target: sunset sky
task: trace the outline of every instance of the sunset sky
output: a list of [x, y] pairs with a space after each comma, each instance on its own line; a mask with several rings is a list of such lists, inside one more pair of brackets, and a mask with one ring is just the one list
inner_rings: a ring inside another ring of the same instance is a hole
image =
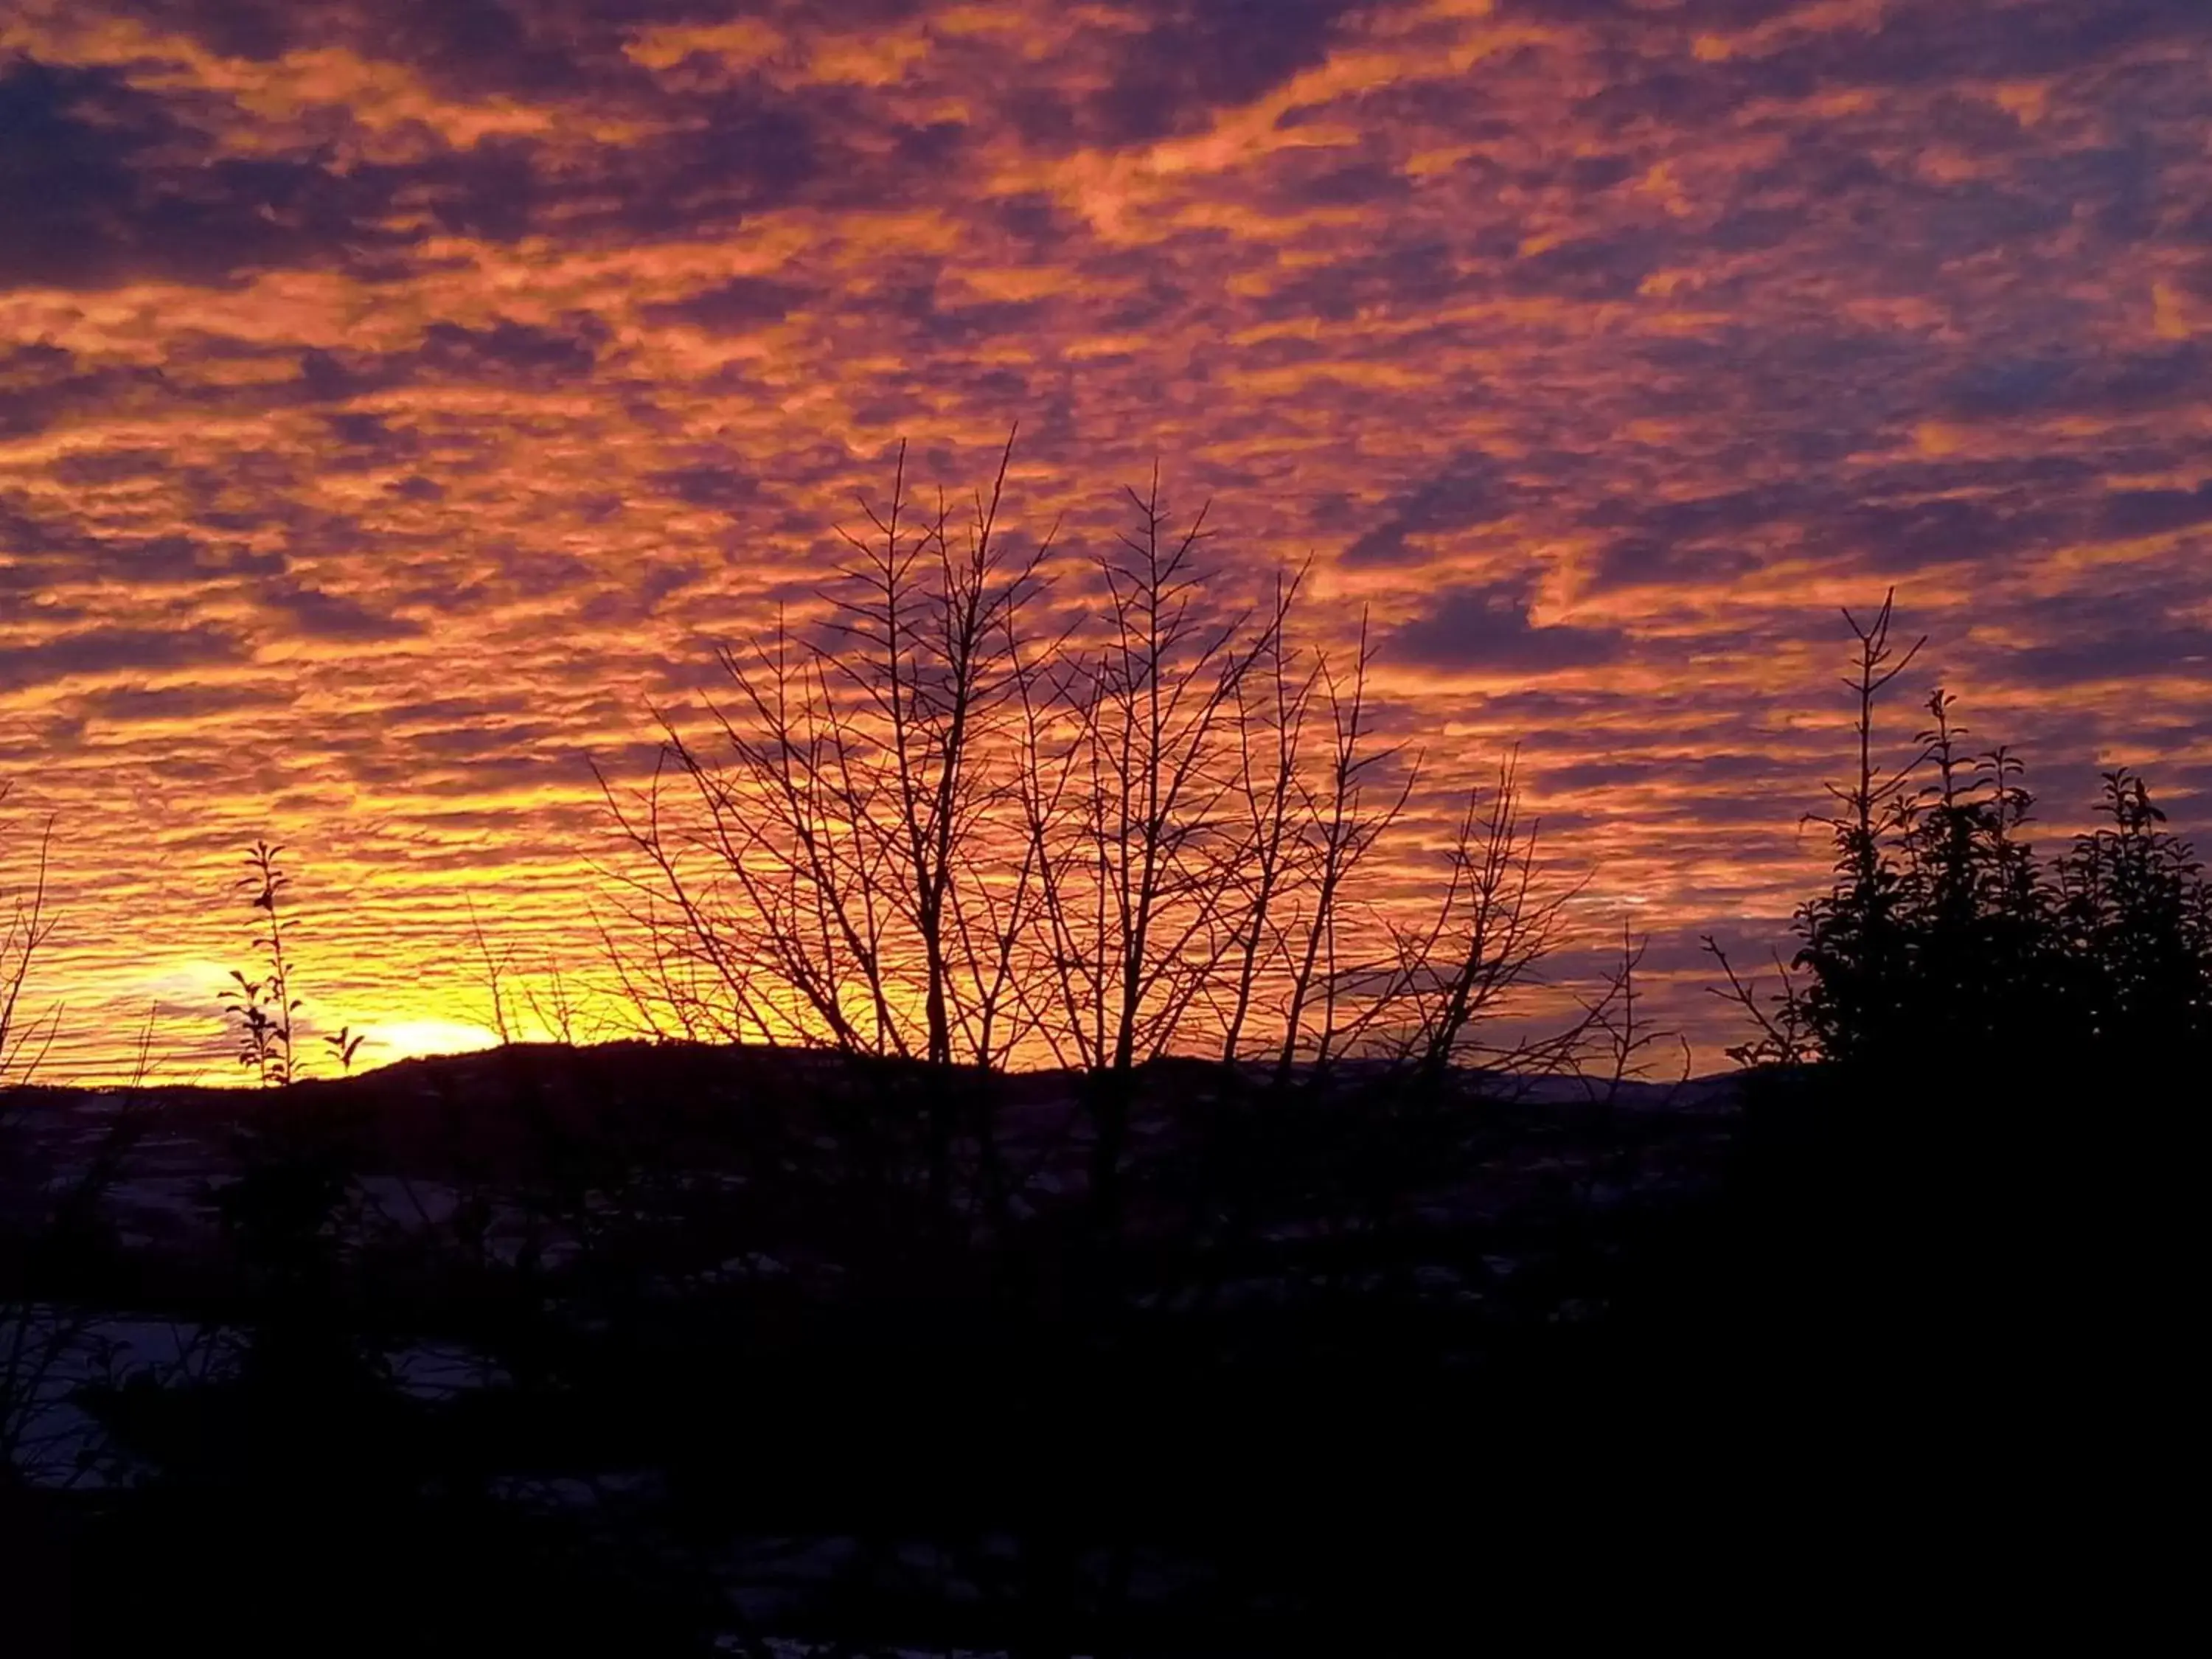
[[1712, 929], [1759, 955], [1825, 861], [1806, 814], [1844, 755], [1839, 606], [1896, 589], [1906, 627], [1933, 637], [1904, 690], [1950, 684], [1977, 738], [2027, 750], [2046, 839], [2077, 826], [2096, 765], [2142, 763], [2179, 829], [2212, 832], [2212, 7], [2197, 0], [0, 0], [0, 762], [12, 885], [51, 814], [58, 931], [33, 1000], [65, 1002], [57, 1074], [114, 1075], [151, 1007], [170, 1074], [223, 1072], [216, 987], [246, 951], [236, 849], [266, 833], [296, 866], [302, 975], [317, 1018], [371, 1031], [370, 1060], [481, 1039], [487, 1019], [470, 915], [522, 967], [589, 963], [610, 845], [586, 757], [632, 776], [651, 757], [651, 710], [708, 683], [712, 650], [811, 594], [902, 437], [925, 483], [972, 485], [1017, 420], [1016, 514], [1095, 538], [1156, 457], [1177, 503], [1211, 501], [1224, 585], [1312, 555], [1317, 624], [1340, 632], [1367, 605], [1384, 644], [1387, 722], [1447, 772], [1517, 740], [1553, 846], [1595, 872], [1583, 907], [1592, 943], [1627, 918], [1650, 934], [1662, 1000], [1718, 1060], [1695, 936]]

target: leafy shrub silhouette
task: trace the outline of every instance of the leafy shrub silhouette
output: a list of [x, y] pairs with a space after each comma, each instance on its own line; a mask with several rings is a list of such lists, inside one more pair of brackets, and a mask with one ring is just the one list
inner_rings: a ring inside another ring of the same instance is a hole
[[[260, 838], [245, 853], [247, 872], [235, 885], [246, 894], [258, 919], [250, 942], [262, 965], [258, 978], [235, 969], [220, 999], [234, 1029], [236, 1058], [264, 1088], [280, 1088], [305, 1078], [308, 1068], [295, 1023], [306, 1003], [294, 992], [296, 963], [288, 952], [294, 921], [287, 897], [292, 878], [278, 861], [284, 848]], [[320, 1044], [343, 1073], [350, 1073], [367, 1036], [347, 1026], [320, 1035]]]
[[236, 884], [252, 894], [250, 903], [259, 917], [251, 944], [264, 964], [261, 977], [249, 978], [243, 970], [232, 969], [232, 983], [222, 995], [236, 1024], [239, 1063], [252, 1071], [263, 1087], [281, 1087], [295, 1079], [301, 1067], [295, 1048], [295, 1018], [302, 1004], [293, 994], [285, 949], [288, 930], [283, 896], [291, 879], [277, 863], [281, 848], [260, 839], [246, 854], [248, 872]]
[[2212, 890], [2190, 845], [2169, 831], [2142, 776], [2125, 767], [2106, 772], [2097, 811], [2106, 822], [2052, 857], [2039, 857], [2026, 833], [2034, 803], [2021, 758], [2007, 745], [1971, 753], [1949, 690], [1934, 689], [1908, 759], [1892, 771], [1879, 760], [1878, 702], [1918, 652], [1893, 640], [1893, 593], [1866, 623], [1845, 612], [1857, 644], [1849, 684], [1856, 702], [1857, 768], [1848, 783], [1832, 785], [1832, 884], [1796, 911], [1796, 979], [1762, 1004], [1709, 939], [1736, 1000], [1759, 1021], [1759, 1036], [1735, 1052], [1744, 1060], [1823, 1059], [1858, 1070], [1903, 1066], [1935, 1079], [2032, 1061], [2069, 1075], [2111, 1067], [2170, 1073], [2201, 1061], [2212, 1044]]
[[2106, 773], [2100, 809], [2111, 825], [2078, 837], [2053, 872], [2051, 906], [2058, 948], [2068, 969], [2064, 1011], [2070, 1036], [2104, 1054], [2202, 1053], [2212, 1040], [2212, 893], [2190, 845], [2160, 827], [2166, 820], [2141, 777], [2124, 769]]

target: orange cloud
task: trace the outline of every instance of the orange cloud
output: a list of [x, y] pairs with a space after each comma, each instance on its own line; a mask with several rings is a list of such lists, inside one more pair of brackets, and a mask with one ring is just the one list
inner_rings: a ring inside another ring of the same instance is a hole
[[864, 27], [842, 9], [342, 0], [27, 0], [0, 40], [0, 763], [17, 830], [57, 814], [64, 925], [46, 979], [76, 1010], [56, 1063], [107, 1073], [154, 1002], [168, 1048], [222, 1070], [206, 973], [238, 954], [230, 849], [264, 831], [294, 847], [310, 923], [301, 947], [333, 1012], [407, 1046], [478, 1026], [470, 907], [529, 962], [585, 961], [605, 838], [586, 756], [629, 775], [648, 763], [651, 704], [696, 696], [712, 646], [807, 602], [900, 437], [925, 477], [963, 488], [1018, 417], [1023, 523], [1065, 515], [1071, 550], [1113, 532], [1116, 486], [1160, 461], [1177, 501], [1214, 497], [1224, 591], [1312, 554], [1317, 624], [1344, 629], [1364, 604], [1389, 637], [1389, 716], [1447, 775], [1516, 738], [1565, 847], [1596, 866], [1590, 917], [1655, 930], [1659, 991], [1711, 1042], [1690, 938], [1709, 927], [1768, 938], [1823, 858], [1799, 823], [1838, 750], [1833, 611], [1890, 586], [1985, 734], [2031, 745], [2057, 835], [2093, 762], [2158, 757], [2177, 820], [2212, 830], [2212, 182], [2200, 72], [2211, 23], [2195, 0], [1909, 8], [1867, 1], [1651, 8], [1404, 0], [942, 0]]

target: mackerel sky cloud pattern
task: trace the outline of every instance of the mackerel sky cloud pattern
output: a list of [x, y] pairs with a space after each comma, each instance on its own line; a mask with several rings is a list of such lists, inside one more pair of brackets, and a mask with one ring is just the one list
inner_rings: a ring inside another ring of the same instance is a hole
[[0, 0], [0, 762], [20, 866], [29, 829], [55, 813], [63, 930], [46, 981], [73, 1009], [59, 1063], [97, 1069], [151, 1004], [219, 1070], [212, 994], [244, 932], [223, 902], [237, 844], [265, 832], [295, 849], [309, 975], [392, 1052], [461, 1039], [484, 1018], [469, 916], [528, 961], [588, 958], [604, 837], [586, 755], [625, 775], [648, 761], [649, 708], [704, 684], [712, 648], [807, 600], [901, 437], [928, 483], [971, 483], [1016, 419], [1024, 521], [1094, 538], [1158, 456], [1175, 501], [1212, 499], [1224, 590], [1310, 554], [1322, 623], [1373, 615], [1393, 720], [1443, 777], [1515, 738], [1556, 844], [1596, 868], [1585, 908], [1595, 933], [1633, 919], [1672, 1007], [1699, 1024], [1695, 934], [1766, 941], [1824, 857], [1801, 820], [1841, 752], [1835, 610], [1890, 586], [1978, 736], [2028, 747], [2050, 836], [2074, 825], [2095, 765], [2147, 761], [2179, 825], [2212, 830], [2212, 18], [2203, 0]]

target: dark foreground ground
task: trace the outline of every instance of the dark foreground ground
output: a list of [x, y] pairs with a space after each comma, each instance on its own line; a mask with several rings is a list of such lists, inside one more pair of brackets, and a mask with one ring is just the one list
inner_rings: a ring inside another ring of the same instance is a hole
[[1510, 1630], [1563, 1641], [1677, 1613], [1702, 1626], [1778, 1604], [1820, 1627], [1948, 1585], [1990, 1551], [2022, 1571], [2057, 1494], [2166, 1476], [2119, 1420], [2094, 1452], [2064, 1428], [2074, 1376], [2120, 1366], [2145, 1316], [2114, 1265], [2175, 1244], [2112, 1234], [2151, 1179], [2104, 1131], [2065, 1152], [2035, 1112], [2003, 1123], [1810, 1072], [1660, 1087], [1359, 1074], [1281, 1081], [1189, 1065], [1152, 1068], [1109, 1095], [1066, 1077], [989, 1079], [771, 1052], [621, 1046], [507, 1049], [283, 1091], [20, 1092], [6, 1099], [0, 1183], [0, 1565], [12, 1578], [0, 1651], [141, 1654], [204, 1641], [228, 1653], [1346, 1654], [1453, 1651]]

